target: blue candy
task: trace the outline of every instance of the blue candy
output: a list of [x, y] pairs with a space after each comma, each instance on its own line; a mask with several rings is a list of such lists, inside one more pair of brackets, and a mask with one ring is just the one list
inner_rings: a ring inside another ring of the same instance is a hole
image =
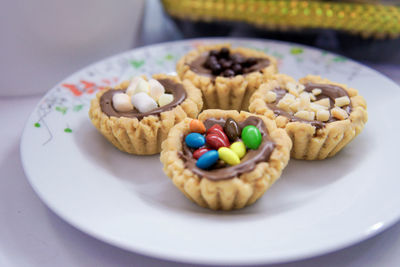
[[204, 146], [206, 141], [204, 136], [198, 133], [191, 133], [186, 136], [185, 141], [188, 147], [195, 148], [199, 148], [203, 146]]
[[196, 164], [197, 167], [203, 169], [207, 169], [209, 168], [218, 161], [219, 157], [218, 151], [216, 150], [210, 150], [202, 155], [197, 161]]

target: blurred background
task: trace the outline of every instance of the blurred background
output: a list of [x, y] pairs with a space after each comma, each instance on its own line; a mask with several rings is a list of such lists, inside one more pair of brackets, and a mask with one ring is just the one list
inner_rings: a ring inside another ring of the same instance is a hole
[[219, 36], [261, 38], [279, 40], [300, 43], [328, 50], [359, 61], [385, 74], [400, 83], [400, 1], [382, 0], [319, 1], [285, 0], [122, 0], [115, 1], [101, 0], [75, 0], [63, 1], [41, 0], [31, 1], [27, 0], [1, 1], [0, 16], [0, 33], [2, 37], [0, 44], [0, 67], [2, 71], [0, 82], [0, 96], [43, 94], [58, 82], [72, 73], [94, 62], [122, 51], [155, 43], [191, 38]]

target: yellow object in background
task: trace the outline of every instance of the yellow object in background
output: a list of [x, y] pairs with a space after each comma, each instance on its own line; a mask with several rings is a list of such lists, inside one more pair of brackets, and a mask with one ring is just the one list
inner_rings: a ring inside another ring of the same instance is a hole
[[291, 0], [162, 0], [165, 10], [173, 17], [181, 19], [186, 19], [194, 21], [225, 21], [244, 22], [268, 29], [277, 30], [308, 29], [330, 29], [342, 31], [360, 35], [364, 37], [385, 38], [396, 38], [400, 36], [400, 7], [393, 4], [389, 1], [313, 1]]

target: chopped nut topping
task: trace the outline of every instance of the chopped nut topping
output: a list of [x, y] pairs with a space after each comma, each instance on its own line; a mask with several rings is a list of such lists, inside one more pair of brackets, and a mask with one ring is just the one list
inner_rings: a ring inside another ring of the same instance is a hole
[[315, 114], [315, 113], [311, 111], [307, 111], [303, 110], [302, 111], [298, 111], [293, 115], [299, 118], [307, 120], [314, 120]]
[[328, 108], [330, 108], [330, 102], [329, 98], [325, 98], [321, 99], [312, 103], [327, 107]]
[[322, 90], [319, 88], [314, 88], [312, 91], [313, 95], [316, 96], [317, 96], [322, 93]]
[[301, 110], [305, 110], [309, 109], [310, 105], [310, 94], [306, 92], [302, 92], [300, 95], [300, 108]]
[[319, 110], [318, 112], [317, 110], [316, 117], [318, 121], [320, 121], [325, 122], [323, 121], [328, 121], [330, 116], [330, 114], [328, 110]]
[[314, 104], [316, 103], [314, 102], [310, 104], [310, 109], [316, 113], [321, 110], [328, 110], [328, 108], [324, 106], [318, 104]]
[[343, 97], [339, 97], [335, 99], [335, 106], [340, 107], [345, 106], [350, 104], [350, 100], [348, 96], [341, 96]]
[[295, 83], [288, 82], [286, 85], [286, 87], [289, 93], [297, 97], [298, 95], [297, 87]]
[[348, 117], [348, 115], [346, 111], [338, 107], [334, 107], [336, 108], [331, 109], [331, 113], [334, 118], [341, 120], [347, 119]]
[[276, 93], [272, 91], [268, 91], [266, 94], [266, 100], [268, 103], [272, 103], [276, 101], [276, 97], [277, 97]]
[[290, 104], [289, 108], [290, 108], [292, 112], [296, 113], [299, 109], [300, 105], [300, 101], [297, 99], [296, 101], [291, 104]]

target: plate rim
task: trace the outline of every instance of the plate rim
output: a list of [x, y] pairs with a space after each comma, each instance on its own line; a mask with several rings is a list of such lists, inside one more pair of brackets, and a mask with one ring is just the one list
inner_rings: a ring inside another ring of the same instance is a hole
[[103, 62], [118, 58], [139, 50], [160, 46], [189, 43], [194, 42], [202, 42], [206, 43], [206, 41], [231, 43], [244, 41], [266, 43], [274, 43], [287, 45], [291, 45], [317, 51], [327, 51], [331, 55], [343, 57], [347, 60], [362, 66], [380, 76], [400, 89], [399, 85], [387, 76], [374, 69], [360, 62], [336, 53], [319, 48], [293, 42], [256, 38], [207, 37], [203, 38], [194, 38], [164, 42], [141, 46], [106, 57], [96, 61], [74, 72], [67, 76], [44, 93], [25, 121], [19, 145], [19, 152], [24, 173], [30, 185], [41, 201], [55, 214], [63, 220], [81, 232], [90, 236], [98, 240], [127, 251], [140, 254], [158, 259], [185, 263], [208, 264], [213, 264], [220, 265], [227, 264], [232, 265], [255, 264], [269, 264], [284, 263], [307, 259], [328, 254], [343, 249], [347, 248], [375, 236], [391, 227], [400, 220], [400, 211], [396, 214], [385, 220], [378, 220], [384, 224], [379, 228], [372, 231], [367, 231], [362, 235], [350, 238], [345, 238], [340, 242], [336, 241], [335, 244], [327, 245], [325, 247], [304, 253], [293, 253], [289, 256], [283, 257], [259, 257], [250, 261], [246, 259], [243, 261], [232, 261], [220, 259], [210, 259], [202, 257], [197, 258], [192, 256], [187, 257], [183, 254], [172, 255], [158, 250], [145, 249], [139, 245], [128, 245], [117, 241], [105, 235], [93, 231], [88, 227], [81, 225], [67, 216], [64, 216], [61, 210], [48, 200], [34, 182], [29, 171], [29, 163], [27, 162], [25, 150], [29, 142], [27, 140], [27, 132], [30, 125], [29, 123], [34, 115], [34, 111], [38, 109], [40, 102], [44, 99], [59, 85], [75, 76], [81, 72]]

